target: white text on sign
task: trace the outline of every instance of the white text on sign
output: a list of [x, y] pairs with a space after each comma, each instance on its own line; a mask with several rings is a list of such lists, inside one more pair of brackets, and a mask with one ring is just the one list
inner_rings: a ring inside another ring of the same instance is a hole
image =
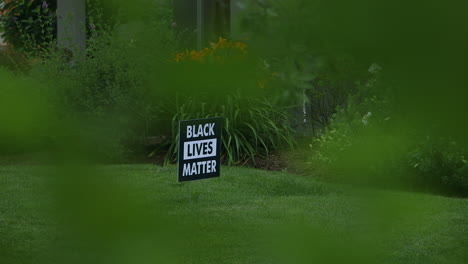
[[183, 172], [182, 177], [201, 174], [210, 173], [215, 173], [216, 171], [216, 167], [217, 163], [216, 160], [209, 160], [207, 161], [201, 161], [197, 162], [187, 163], [183, 165]]
[[187, 126], [187, 139], [193, 138], [204, 137], [213, 136], [215, 135], [214, 130], [215, 123], [207, 123], [209, 124], [199, 125], [191, 125]]
[[203, 158], [216, 156], [217, 139], [207, 139], [209, 140], [204, 140], [185, 142], [184, 145], [184, 160]]

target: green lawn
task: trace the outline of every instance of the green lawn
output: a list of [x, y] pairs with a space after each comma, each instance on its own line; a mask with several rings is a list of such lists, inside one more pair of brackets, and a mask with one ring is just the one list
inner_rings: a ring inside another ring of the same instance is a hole
[[0, 169], [0, 263], [246, 263], [468, 263], [468, 200], [413, 193], [359, 189], [320, 183], [310, 178], [283, 173], [223, 166], [221, 178], [181, 184], [176, 183], [176, 167], [163, 168], [150, 165], [103, 166], [92, 168], [63, 167], [59, 168], [18, 165], [2, 165]]

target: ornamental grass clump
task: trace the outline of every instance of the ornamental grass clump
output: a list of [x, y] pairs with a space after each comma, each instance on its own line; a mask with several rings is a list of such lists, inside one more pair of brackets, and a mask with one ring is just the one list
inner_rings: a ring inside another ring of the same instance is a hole
[[[234, 42], [221, 37], [218, 41], [199, 51], [188, 51], [177, 53], [169, 65], [165, 65], [163, 69], [158, 68], [157, 74], [159, 78], [154, 80], [161, 86], [171, 88], [162, 95], [160, 90], [155, 91], [154, 98], [163, 97], [167, 99], [160, 107], [165, 109], [172, 117], [171, 135], [164, 147], [156, 149], [150, 156], [167, 149], [165, 164], [176, 162], [177, 158], [178, 138], [178, 124], [180, 120], [196, 119], [220, 116], [224, 118], [222, 146], [222, 159], [224, 163], [231, 165], [254, 164], [257, 158], [268, 158], [270, 154], [283, 148], [291, 148], [295, 146], [294, 133], [289, 122], [289, 115], [285, 108], [275, 103], [272, 99], [273, 93], [266, 84], [267, 80], [275, 77], [271, 73], [266, 77], [254, 56], [248, 56], [246, 43], [240, 42]], [[177, 78], [173, 78], [173, 72], [179, 72]], [[164, 70], [169, 74], [160, 74]]]

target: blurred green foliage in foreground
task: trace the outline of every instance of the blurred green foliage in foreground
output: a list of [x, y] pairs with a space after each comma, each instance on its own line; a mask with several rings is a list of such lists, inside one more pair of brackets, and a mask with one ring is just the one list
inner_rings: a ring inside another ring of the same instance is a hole
[[[311, 141], [310, 165], [316, 169], [311, 174], [341, 183], [430, 191], [436, 187], [451, 195], [466, 195], [467, 175], [465, 152], [468, 146], [467, 99], [467, 17], [464, 13], [468, 4], [462, 1], [390, 1], [312, 1], [308, 0], [270, 1], [251, 1], [240, 15], [241, 38], [248, 44], [248, 57], [225, 55], [226, 60], [179, 63], [173, 59], [186, 48], [181, 34], [173, 28], [170, 1], [119, 1], [123, 14], [111, 27], [96, 22], [88, 43], [87, 60], [70, 63], [69, 55], [57, 50], [31, 58], [28, 67], [15, 72], [0, 68], [0, 153], [6, 155], [35, 152], [43, 166], [0, 166], [0, 256], [3, 263], [45, 262], [70, 263], [169, 263], [178, 261], [182, 263], [311, 263], [467, 263], [466, 200], [410, 193], [368, 190], [320, 184], [308, 178], [276, 173], [226, 168], [225, 178], [194, 184], [191, 201], [187, 201], [188, 186], [176, 184], [172, 167], [161, 168], [136, 166], [98, 167], [91, 165], [103, 160], [126, 161], [150, 135], [169, 135], [162, 144], [167, 150], [177, 138], [174, 124], [179, 118], [205, 116], [220, 113], [229, 107], [242, 109], [229, 112], [238, 125], [226, 133], [241, 139], [243, 144], [232, 144], [233, 148], [245, 150], [234, 163], [264, 155], [293, 141], [291, 109], [303, 105], [304, 88], [310, 92], [307, 99], [321, 114], [316, 117], [318, 131], [299, 133], [317, 136]], [[247, 120], [234, 117], [250, 111], [260, 112], [262, 119], [252, 114]], [[257, 120], [266, 120], [274, 125], [250, 127]], [[261, 101], [267, 101], [270, 105], [262, 108]], [[231, 104], [228, 98], [239, 98]]]

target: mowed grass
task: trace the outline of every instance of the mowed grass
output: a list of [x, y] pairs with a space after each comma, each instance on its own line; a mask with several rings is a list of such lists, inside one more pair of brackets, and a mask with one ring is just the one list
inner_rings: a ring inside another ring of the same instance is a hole
[[0, 167], [0, 263], [245, 263], [468, 263], [468, 200], [422, 194], [393, 191], [380, 191], [320, 183], [311, 178], [284, 173], [223, 166], [221, 178], [185, 183], [176, 183], [176, 167], [163, 168], [151, 165], [130, 165], [87, 167], [51, 167], [6, 165]]

